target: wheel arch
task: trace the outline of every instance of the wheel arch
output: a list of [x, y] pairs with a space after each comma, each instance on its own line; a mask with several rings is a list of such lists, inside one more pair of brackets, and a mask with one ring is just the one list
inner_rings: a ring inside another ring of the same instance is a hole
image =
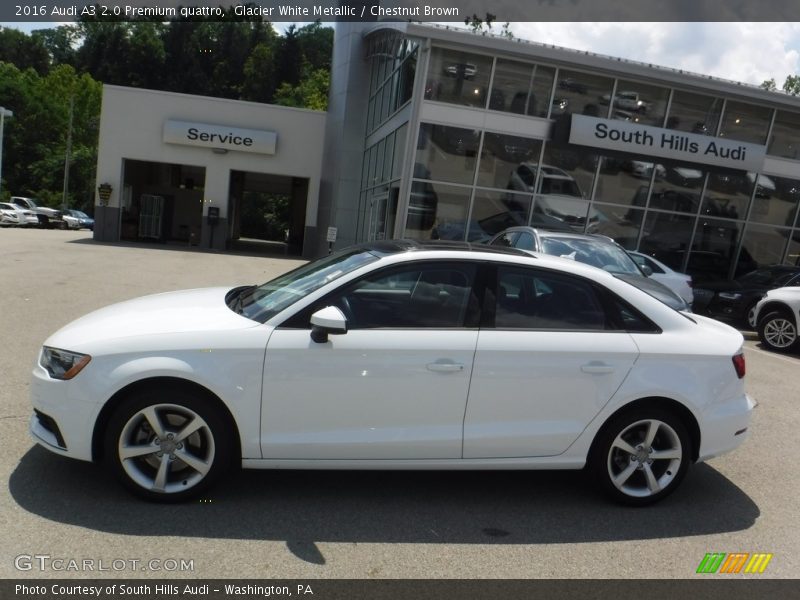
[[763, 318], [773, 312], [779, 312], [788, 315], [790, 315], [797, 325], [798, 317], [790, 307], [785, 303], [778, 300], [772, 300], [766, 304], [763, 305], [759, 312], [759, 316], [757, 326]]
[[595, 453], [598, 440], [608, 425], [618, 417], [626, 413], [641, 409], [656, 408], [669, 411], [677, 416], [685, 426], [690, 437], [692, 448], [692, 461], [697, 462], [701, 441], [701, 434], [699, 424], [693, 413], [683, 404], [673, 399], [657, 396], [653, 396], [635, 400], [626, 404], [607, 417], [595, 434], [588, 454], [589, 458]]
[[127, 398], [133, 394], [152, 388], [172, 388], [190, 392], [210, 403], [219, 409], [230, 431], [233, 444], [233, 451], [237, 459], [242, 455], [240, 433], [233, 415], [226, 404], [217, 395], [207, 388], [195, 382], [178, 377], [170, 376], [158, 376], [135, 381], [118, 390], [104, 405], [95, 421], [92, 437], [92, 460], [99, 463], [104, 457], [104, 433], [111, 418], [118, 406]]

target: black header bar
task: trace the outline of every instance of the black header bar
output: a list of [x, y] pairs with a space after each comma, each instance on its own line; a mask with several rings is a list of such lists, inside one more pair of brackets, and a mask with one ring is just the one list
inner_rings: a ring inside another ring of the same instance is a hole
[[462, 23], [475, 17], [486, 21], [487, 14], [494, 23], [534, 21], [539, 22], [736, 22], [781, 22], [800, 21], [800, 3], [795, 0], [317, 0], [258, 0], [235, 2], [228, 0], [110, 0], [98, 2], [83, 0], [3, 0], [0, 4], [0, 21], [55, 23], [90, 19], [166, 21], [177, 18], [194, 18], [227, 21], [264, 19], [275, 22], [350, 21], [401, 20]]

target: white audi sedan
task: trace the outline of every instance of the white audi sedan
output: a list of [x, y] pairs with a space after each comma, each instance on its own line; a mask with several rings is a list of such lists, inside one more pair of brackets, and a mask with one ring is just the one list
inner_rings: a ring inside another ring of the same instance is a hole
[[692, 462], [706, 460], [738, 447], [746, 437], [754, 403], [745, 393], [742, 336], [732, 328], [701, 316], [682, 314], [605, 271], [570, 260], [478, 245], [388, 241], [344, 249], [258, 286], [199, 289], [148, 296], [104, 308], [74, 321], [46, 340], [33, 373], [31, 432], [38, 443], [60, 455], [106, 463], [132, 492], [152, 501], [180, 501], [202, 493], [237, 464], [247, 468], [340, 469], [588, 469], [605, 492], [628, 504], [647, 504], [665, 497], [678, 486]]

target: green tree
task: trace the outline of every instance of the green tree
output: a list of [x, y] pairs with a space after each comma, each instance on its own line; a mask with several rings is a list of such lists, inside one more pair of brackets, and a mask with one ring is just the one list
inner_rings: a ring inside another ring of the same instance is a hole
[[16, 29], [0, 27], [0, 61], [12, 63], [22, 70], [32, 68], [41, 74], [46, 74], [50, 66], [50, 56], [42, 41]]
[[79, 40], [78, 28], [73, 25], [62, 25], [57, 27], [31, 31], [31, 37], [39, 41], [47, 51], [49, 55], [51, 64], [55, 65], [62, 64], [69, 64], [75, 66], [76, 62], [76, 46]]
[[800, 76], [796, 75], [788, 75], [783, 85], [783, 90], [787, 93], [794, 96], [800, 95]]
[[330, 72], [325, 69], [317, 69], [306, 75], [298, 84], [294, 86], [287, 82], [283, 83], [276, 92], [274, 98], [274, 103], [279, 105], [313, 109], [314, 110], [327, 110], [328, 93], [330, 85]]
[[274, 43], [262, 42], [254, 48], [244, 65], [244, 80], [242, 92], [242, 99], [252, 101], [267, 103], [271, 103], [276, 89], [275, 60]]
[[774, 78], [771, 78], [771, 79], [763, 81], [760, 85], [760, 87], [768, 91], [777, 91], [777, 88], [776, 83]]

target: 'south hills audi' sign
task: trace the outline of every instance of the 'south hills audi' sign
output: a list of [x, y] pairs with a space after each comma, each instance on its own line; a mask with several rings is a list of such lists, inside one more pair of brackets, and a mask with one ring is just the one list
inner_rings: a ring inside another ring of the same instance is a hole
[[573, 114], [571, 122], [569, 143], [635, 154], [642, 156], [657, 157], [683, 162], [698, 163], [739, 170], [758, 171], [762, 169], [767, 147], [725, 138], [702, 135], [638, 124], [625, 121], [607, 119]]

